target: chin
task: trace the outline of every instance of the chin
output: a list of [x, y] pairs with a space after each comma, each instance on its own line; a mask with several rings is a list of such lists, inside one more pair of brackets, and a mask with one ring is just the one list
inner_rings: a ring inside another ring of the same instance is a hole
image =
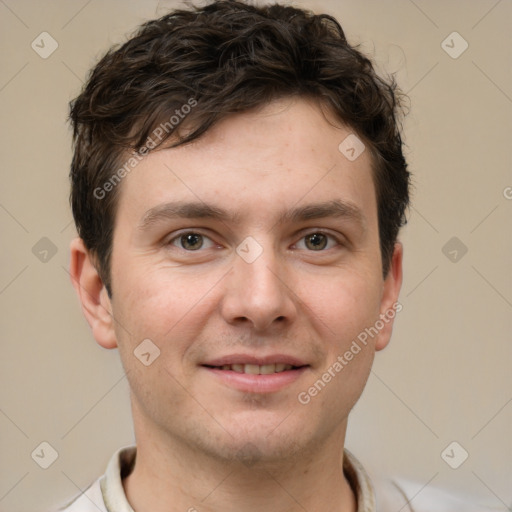
[[228, 428], [217, 439], [209, 438], [208, 452], [216, 458], [220, 458], [225, 461], [234, 462], [238, 461], [249, 467], [260, 465], [267, 467], [278, 464], [282, 465], [284, 461], [293, 461], [298, 457], [302, 457], [309, 447], [316, 445], [316, 437], [312, 431], [308, 431], [304, 424], [300, 424], [285, 410], [278, 414], [263, 414], [257, 413], [245, 414], [230, 423]]
[[252, 436], [232, 441], [223, 447], [216, 446], [217, 456], [229, 462], [239, 462], [248, 467], [264, 467], [268, 469], [274, 466], [281, 465], [287, 461], [292, 461], [303, 454], [304, 450], [304, 444], [299, 440], [290, 438], [278, 440], [276, 439], [270, 440], [264, 436], [259, 438]]

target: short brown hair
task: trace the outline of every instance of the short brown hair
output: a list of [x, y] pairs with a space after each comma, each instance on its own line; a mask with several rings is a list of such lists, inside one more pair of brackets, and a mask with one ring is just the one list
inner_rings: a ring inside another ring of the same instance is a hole
[[[107, 290], [111, 294], [110, 264], [116, 207], [119, 191], [115, 184], [130, 170], [126, 165], [127, 159], [146, 154], [173, 136], [173, 147], [196, 139], [227, 115], [248, 110], [287, 96], [302, 96], [314, 99], [325, 105], [363, 140], [371, 152], [378, 207], [379, 234], [384, 277], [387, 273], [400, 227], [405, 223], [405, 211], [409, 202], [409, 174], [403, 153], [399, 122], [404, 96], [400, 92], [393, 77], [386, 80], [377, 75], [370, 60], [348, 43], [340, 24], [331, 16], [279, 4], [258, 7], [234, 0], [217, 0], [205, 6], [174, 10], [161, 18], [144, 23], [132, 38], [119, 47], [110, 49], [93, 69], [80, 95], [70, 103], [70, 118], [73, 129], [74, 154], [71, 166], [71, 205], [79, 236], [97, 261], [98, 270]], [[184, 135], [179, 131], [183, 118], [192, 129]], [[165, 127], [165, 134], [156, 141], [152, 136], [159, 127]]]

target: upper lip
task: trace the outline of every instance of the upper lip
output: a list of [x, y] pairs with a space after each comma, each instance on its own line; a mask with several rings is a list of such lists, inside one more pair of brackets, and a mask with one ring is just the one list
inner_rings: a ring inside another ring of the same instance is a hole
[[252, 364], [262, 366], [272, 364], [287, 364], [298, 367], [308, 365], [304, 361], [294, 356], [282, 354], [273, 354], [265, 356], [258, 356], [246, 354], [232, 354], [205, 361], [207, 362], [202, 363], [203, 366], [220, 366], [236, 364]]

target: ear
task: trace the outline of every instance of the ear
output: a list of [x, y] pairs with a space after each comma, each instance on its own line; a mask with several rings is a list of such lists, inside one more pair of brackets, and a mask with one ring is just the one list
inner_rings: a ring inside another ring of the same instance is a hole
[[92, 330], [93, 335], [99, 345], [105, 348], [110, 349], [118, 347], [114, 329], [114, 321], [112, 313], [112, 305], [106, 289], [96, 269], [92, 256], [85, 246], [81, 238], [76, 238], [71, 242], [70, 249], [71, 254], [70, 269], [70, 273], [73, 285], [78, 296], [85, 316]]
[[395, 316], [402, 310], [402, 305], [398, 301], [399, 293], [401, 288], [403, 273], [402, 269], [403, 247], [401, 242], [395, 243], [389, 270], [384, 282], [381, 300], [380, 315], [380, 319], [384, 325], [380, 330], [376, 342], [375, 348], [377, 351], [385, 348], [388, 344], [390, 340]]

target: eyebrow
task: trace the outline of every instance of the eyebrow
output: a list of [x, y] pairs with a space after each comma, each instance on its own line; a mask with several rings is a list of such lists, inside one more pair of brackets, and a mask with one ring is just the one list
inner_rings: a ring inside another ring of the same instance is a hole
[[[143, 231], [161, 222], [180, 218], [195, 219], [211, 219], [235, 224], [240, 222], [241, 216], [239, 212], [231, 212], [204, 202], [169, 202], [158, 205], [145, 212], [137, 228]], [[275, 224], [283, 224], [325, 218], [345, 218], [357, 224], [363, 231], [366, 227], [365, 218], [360, 208], [354, 204], [336, 199], [329, 201], [305, 205], [281, 212]]]

